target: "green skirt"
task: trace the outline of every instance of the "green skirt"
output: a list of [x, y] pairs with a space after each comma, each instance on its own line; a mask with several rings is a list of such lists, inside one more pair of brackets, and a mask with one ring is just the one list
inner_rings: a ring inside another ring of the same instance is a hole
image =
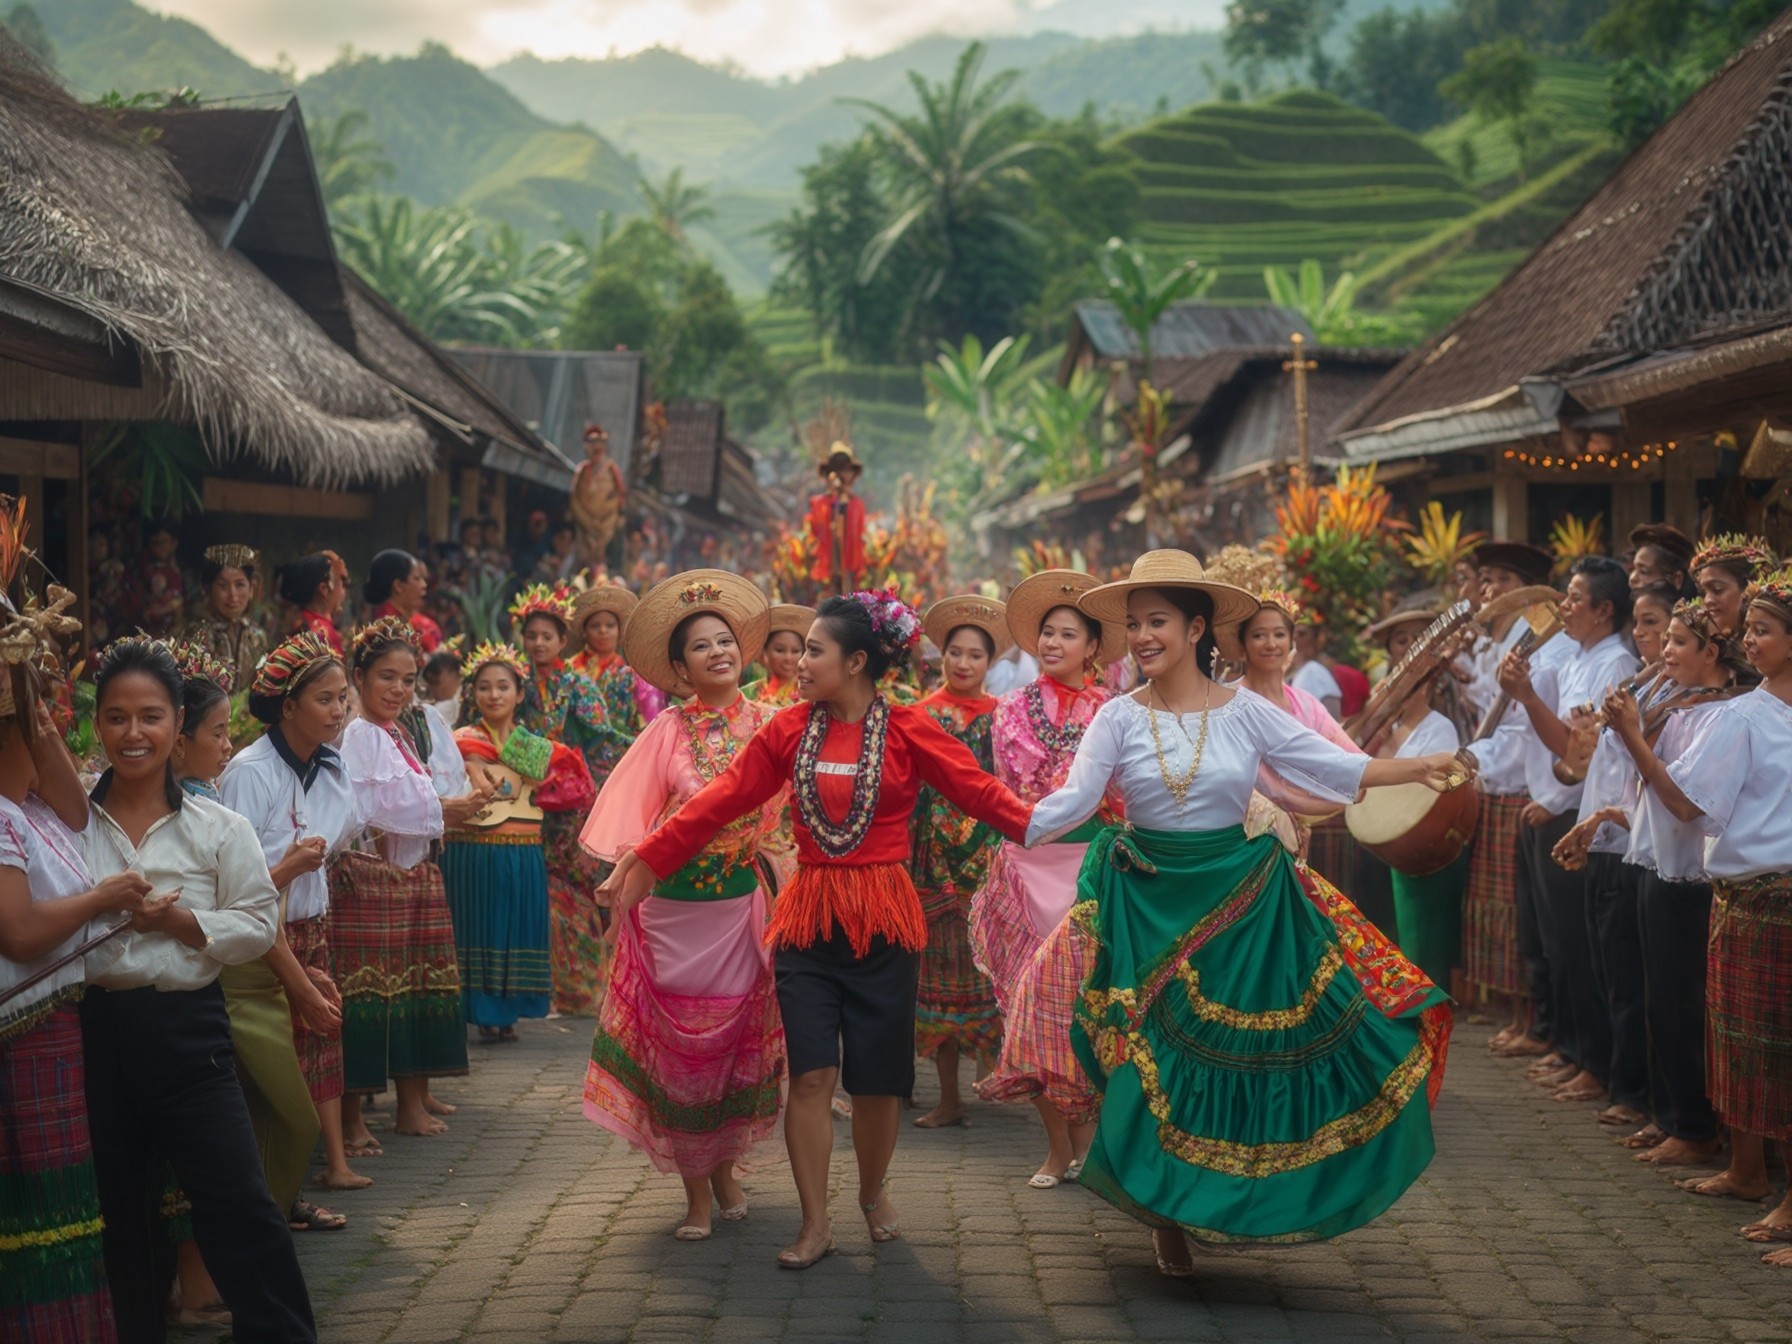
[[1075, 920], [1096, 945], [1077, 1006], [1071, 1044], [1103, 1096], [1097, 1131], [1081, 1175], [1082, 1185], [1153, 1226], [1179, 1226], [1204, 1241], [1286, 1243], [1332, 1238], [1384, 1213], [1423, 1170], [1434, 1153], [1429, 1109], [1441, 1080], [1452, 1014], [1446, 997], [1330, 884], [1295, 865], [1272, 834], [1247, 841], [1242, 828], [1179, 834], [1114, 827], [1091, 845], [1081, 872]]

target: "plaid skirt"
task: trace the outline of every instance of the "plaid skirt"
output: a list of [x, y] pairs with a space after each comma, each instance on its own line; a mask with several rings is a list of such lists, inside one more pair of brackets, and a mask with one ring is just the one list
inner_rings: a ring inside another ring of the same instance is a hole
[[1071, 1034], [1077, 1003], [1098, 949], [1084, 921], [1090, 917], [1092, 902], [1075, 906], [1046, 939], [1013, 990], [1005, 1023], [1002, 1049], [996, 1069], [975, 1085], [980, 1098], [993, 1102], [1028, 1100], [1042, 1095], [1074, 1124], [1094, 1119], [1102, 1100], [1072, 1047]]
[[75, 1007], [64, 1005], [31, 1028], [0, 1042], [0, 1340], [48, 1344], [108, 1344], [117, 1337], [104, 1270], [101, 1215], [91, 1155], [85, 1100], [81, 1028]]
[[1516, 891], [1520, 819], [1526, 800], [1522, 795], [1488, 795], [1483, 795], [1481, 813], [1471, 851], [1463, 911], [1465, 973], [1468, 981], [1486, 992], [1508, 995], [1522, 995], [1525, 983], [1518, 941]]
[[1715, 1109], [1731, 1128], [1782, 1141], [1792, 1140], [1792, 871], [1737, 881], [1715, 881], [1713, 887], [1707, 974], [1708, 1089]]
[[388, 1078], [456, 1075], [468, 1072], [466, 1035], [461, 1013], [460, 980], [453, 930], [439, 866], [428, 861], [406, 871], [371, 854], [348, 852], [333, 861], [330, 868], [332, 960], [343, 1001], [342, 1050], [346, 1089], [357, 1092], [384, 1091]]
[[[344, 1067], [341, 1035], [323, 1035], [306, 1025], [295, 1011], [293, 1017], [294, 1046], [314, 1105], [342, 1097], [344, 1090]], [[285, 924], [285, 934], [290, 948], [301, 967], [330, 975], [332, 971], [329, 938], [329, 914], [289, 923]]]
[[940, 889], [919, 891], [928, 929], [928, 942], [921, 952], [916, 1017], [916, 1042], [919, 1055], [930, 1058], [948, 1041], [956, 1042], [964, 1052], [993, 1056], [1001, 1045], [1002, 1023], [989, 978], [976, 966], [967, 919], [969, 901], [951, 886]]

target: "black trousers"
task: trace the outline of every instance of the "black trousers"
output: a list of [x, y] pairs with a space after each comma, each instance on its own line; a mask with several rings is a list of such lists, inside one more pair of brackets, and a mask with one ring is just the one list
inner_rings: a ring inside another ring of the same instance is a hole
[[1639, 905], [1640, 940], [1644, 972], [1650, 1107], [1656, 1124], [1669, 1136], [1694, 1141], [1711, 1140], [1718, 1133], [1718, 1119], [1707, 1094], [1705, 1066], [1707, 945], [1712, 891], [1708, 884], [1669, 882], [1650, 872], [1643, 872]]
[[1612, 1102], [1646, 1112], [1649, 1104], [1647, 1029], [1645, 1019], [1645, 981], [1641, 944], [1640, 908], [1642, 868], [1625, 863], [1618, 854], [1598, 853], [1589, 855], [1585, 882], [1587, 930], [1596, 985], [1606, 1009], [1605, 1020], [1609, 1025], [1609, 1067], [1588, 1066], [1606, 1079]]
[[1543, 922], [1545, 866], [1554, 867], [1550, 852], [1574, 821], [1573, 815], [1565, 813], [1536, 827], [1521, 825], [1519, 831], [1515, 894], [1517, 934], [1523, 977], [1533, 1008], [1530, 1036], [1564, 1049], [1567, 1021], [1553, 994]]
[[317, 1337], [308, 1295], [287, 1221], [270, 1196], [238, 1077], [223, 993], [216, 983], [202, 990], [181, 992], [89, 990], [81, 1006], [88, 1110], [99, 1198], [105, 1222], [104, 1251], [121, 1344], [165, 1339], [164, 1304], [174, 1268], [174, 1249], [162, 1231], [158, 1217], [167, 1162], [191, 1203], [195, 1241], [234, 1318], [234, 1337], [243, 1344], [313, 1344]]

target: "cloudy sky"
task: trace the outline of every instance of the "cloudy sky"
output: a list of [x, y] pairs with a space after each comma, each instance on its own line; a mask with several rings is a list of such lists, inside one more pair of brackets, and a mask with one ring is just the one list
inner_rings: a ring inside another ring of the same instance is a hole
[[852, 54], [874, 55], [931, 32], [971, 35], [1062, 28], [1094, 35], [1147, 28], [1209, 26], [1217, 23], [1222, 0], [934, 0], [139, 0], [154, 9], [195, 20], [239, 53], [264, 66], [285, 52], [305, 74], [327, 63], [344, 44], [379, 54], [414, 51], [423, 40], [438, 40], [478, 64], [492, 64], [525, 49], [546, 57], [627, 53], [655, 45], [672, 46], [706, 61], [731, 61], [761, 76], [793, 73]]

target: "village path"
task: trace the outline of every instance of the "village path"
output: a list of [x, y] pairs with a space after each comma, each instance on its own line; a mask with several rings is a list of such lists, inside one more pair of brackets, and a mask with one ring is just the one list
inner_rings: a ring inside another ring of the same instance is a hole
[[852, 1205], [842, 1124], [834, 1169], [840, 1254], [805, 1273], [778, 1272], [772, 1259], [798, 1226], [794, 1194], [775, 1150], [748, 1182], [753, 1214], [700, 1245], [675, 1244], [669, 1234], [683, 1210], [678, 1185], [581, 1117], [578, 1097], [591, 1024], [579, 1019], [524, 1024], [519, 1045], [474, 1047], [474, 1074], [438, 1088], [461, 1107], [450, 1136], [430, 1141], [385, 1137], [388, 1157], [360, 1164], [379, 1184], [330, 1201], [353, 1216], [349, 1230], [299, 1237], [325, 1344], [444, 1344], [445, 1340], [722, 1343], [778, 1339], [956, 1344], [1126, 1340], [1304, 1341], [1641, 1340], [1792, 1341], [1792, 1272], [1767, 1268], [1734, 1233], [1746, 1206], [1685, 1196], [1609, 1142], [1584, 1107], [1553, 1104], [1483, 1049], [1485, 1028], [1460, 1029], [1437, 1117], [1440, 1153], [1424, 1178], [1384, 1219], [1333, 1244], [1271, 1252], [1199, 1256], [1197, 1277], [1179, 1284], [1157, 1276], [1144, 1232], [1104, 1203], [1073, 1187], [1036, 1193], [1022, 1184], [1044, 1145], [1031, 1108], [974, 1106], [971, 1128], [903, 1134], [892, 1179], [907, 1238], [874, 1254]]

